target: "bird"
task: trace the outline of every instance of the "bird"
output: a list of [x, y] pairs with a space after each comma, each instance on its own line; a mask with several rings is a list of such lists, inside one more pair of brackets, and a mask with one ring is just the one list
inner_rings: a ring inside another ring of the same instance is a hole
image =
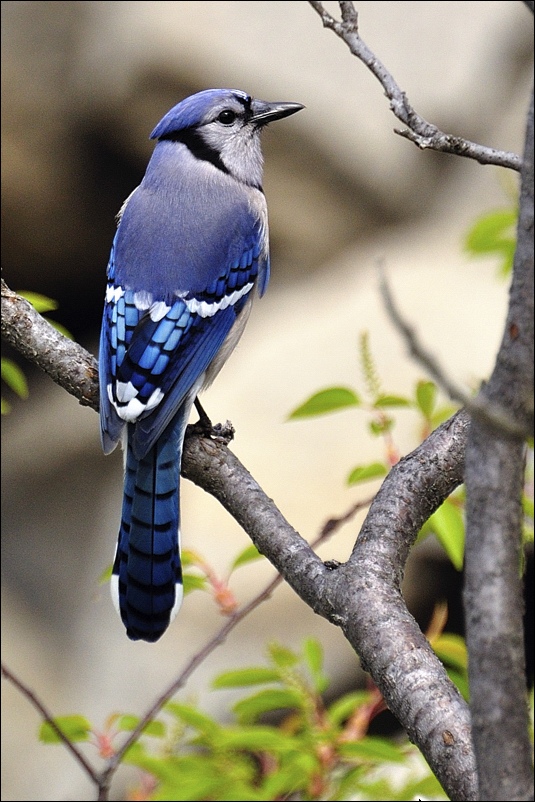
[[121, 519], [111, 579], [112, 598], [130, 639], [155, 642], [162, 636], [177, 613], [183, 598], [179, 490], [183, 443], [190, 412], [199, 392], [211, 383], [241, 338], [255, 295], [263, 296], [270, 276], [269, 240], [267, 206], [262, 186], [263, 164], [261, 133], [268, 123], [288, 117], [305, 107], [300, 103], [262, 101], [239, 89], [206, 89], [181, 100], [158, 123], [148, 138], [157, 140], [141, 183], [130, 194], [119, 211], [107, 269], [107, 281], [99, 347], [100, 405], [100, 434], [103, 453], [110, 454], [120, 442], [124, 450], [124, 486]]

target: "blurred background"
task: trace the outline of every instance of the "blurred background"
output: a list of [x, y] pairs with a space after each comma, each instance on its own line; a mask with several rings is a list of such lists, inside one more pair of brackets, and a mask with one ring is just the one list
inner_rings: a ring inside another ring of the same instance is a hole
[[[384, 444], [368, 432], [369, 414], [358, 409], [306, 421], [287, 422], [288, 413], [312, 393], [331, 385], [348, 385], [364, 393], [358, 348], [359, 336], [366, 331], [385, 392], [410, 395], [424, 372], [412, 363], [382, 307], [378, 292], [377, 261], [383, 260], [400, 307], [450, 375], [469, 390], [490, 374], [503, 329], [508, 290], [493, 260], [470, 260], [463, 249], [464, 236], [478, 215], [511, 205], [517, 191], [517, 174], [471, 161], [421, 150], [392, 132], [398, 125], [376, 80], [304, 2], [2, 2], [2, 258], [4, 278], [12, 289], [42, 292], [60, 302], [53, 316], [96, 355], [108, 257], [118, 208], [141, 179], [153, 147], [148, 134], [167, 110], [186, 95], [208, 87], [240, 88], [262, 99], [302, 102], [307, 109], [264, 133], [265, 189], [270, 215], [272, 278], [267, 294], [255, 307], [241, 344], [202, 401], [213, 422], [231, 420], [237, 432], [231, 447], [300, 534], [312, 541], [328, 518], [340, 515], [378, 486], [374, 483], [348, 489], [345, 478], [355, 465], [384, 459]], [[223, 622], [209, 594], [189, 594], [176, 621], [158, 644], [130, 643], [99, 577], [113, 559], [122, 498], [122, 460], [119, 452], [105, 458], [100, 450], [98, 417], [6, 348], [27, 373], [31, 395], [23, 402], [2, 388], [13, 409], [3, 420], [2, 455], [2, 644], [5, 663], [58, 715], [79, 711], [100, 728], [113, 711], [141, 714]], [[444, 131], [521, 154], [532, 71], [532, 18], [522, 2], [357, 2], [362, 37], [395, 77], [417, 111]], [[333, 695], [362, 683], [357, 659], [338, 630], [312, 613], [288, 588], [281, 586], [194, 675], [181, 695], [226, 719], [232, 698], [230, 692], [210, 690], [210, 681], [219, 670], [263, 662], [266, 643], [274, 639], [297, 649], [306, 635], [316, 636], [324, 646]], [[93, 789], [65, 749], [37, 743], [38, 715], [10, 685], [3, 683], [2, 800], [93, 799]], [[249, 539], [213, 499], [186, 481], [182, 483], [183, 546], [200, 551], [222, 577]], [[413, 551], [407, 572], [404, 595], [424, 629], [437, 599], [449, 599], [451, 628], [462, 631], [459, 595], [463, 580], [431, 539]], [[231, 583], [240, 602], [247, 602], [275, 574], [270, 565], [258, 562], [238, 570]], [[320, 552], [323, 559], [347, 560], [363, 516], [348, 523]], [[394, 439], [402, 454], [417, 446], [420, 420], [412, 411], [397, 412]], [[132, 778], [125, 769], [115, 781], [113, 798], [123, 800]], [[329, 12], [338, 15], [338, 3], [327, 2]]]

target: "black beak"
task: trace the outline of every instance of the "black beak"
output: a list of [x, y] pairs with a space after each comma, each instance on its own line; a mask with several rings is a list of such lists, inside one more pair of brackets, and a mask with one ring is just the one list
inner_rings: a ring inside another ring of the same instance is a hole
[[265, 125], [273, 121], [281, 119], [291, 115], [306, 107], [301, 104], [288, 102], [268, 102], [257, 100], [253, 100], [251, 106], [253, 114], [250, 120], [259, 126]]

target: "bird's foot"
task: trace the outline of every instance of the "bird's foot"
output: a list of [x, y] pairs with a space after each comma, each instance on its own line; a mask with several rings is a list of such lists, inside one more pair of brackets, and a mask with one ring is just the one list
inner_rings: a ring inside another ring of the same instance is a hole
[[195, 400], [195, 406], [199, 415], [199, 420], [188, 427], [190, 433], [202, 436], [222, 443], [227, 444], [233, 439], [235, 431], [232, 424], [229, 420], [224, 424], [213, 424], [197, 397]]

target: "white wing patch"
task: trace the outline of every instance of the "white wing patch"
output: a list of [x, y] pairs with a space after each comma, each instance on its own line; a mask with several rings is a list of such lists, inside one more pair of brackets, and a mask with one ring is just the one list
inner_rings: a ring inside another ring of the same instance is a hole
[[153, 302], [153, 296], [151, 292], [145, 291], [139, 291], [134, 293], [133, 298], [134, 304], [137, 309], [141, 311], [144, 311], [150, 308]]
[[109, 284], [106, 290], [106, 303], [117, 303], [125, 294], [125, 290], [120, 286], [116, 286]]
[[111, 383], [107, 385], [107, 392], [109, 400], [112, 405], [121, 419], [128, 423], [135, 423], [143, 413], [152, 411], [160, 403], [165, 394], [158, 388], [155, 389], [146, 403], [142, 403], [137, 399], [138, 391], [131, 382], [126, 383], [118, 382], [116, 386], [117, 400], [113, 398], [113, 386]]
[[251, 290], [254, 285], [253, 282], [249, 282], [239, 290], [237, 290], [215, 302], [200, 301], [194, 298], [189, 299], [183, 298], [183, 300], [190, 312], [195, 313], [204, 318], [211, 317], [221, 310], [225, 309], [229, 306], [233, 305]]
[[150, 317], [154, 322], [158, 322], [166, 316], [172, 307], [167, 305], [162, 301], [154, 303], [150, 307]]

